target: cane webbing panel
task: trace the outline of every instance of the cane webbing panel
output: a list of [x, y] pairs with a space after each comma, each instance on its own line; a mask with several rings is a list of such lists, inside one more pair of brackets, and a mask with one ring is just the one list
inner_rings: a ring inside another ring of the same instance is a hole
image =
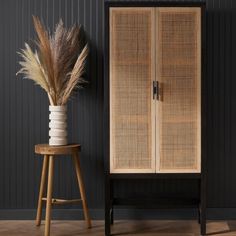
[[152, 86], [154, 61], [153, 54], [154, 48], [152, 48], [153, 41], [152, 37], [153, 33], [154, 15], [154, 9], [148, 8], [111, 8], [110, 11], [110, 166], [111, 172], [155, 172], [155, 141], [152, 140], [155, 134], [152, 126], [153, 118], [152, 103], [153, 103], [151, 91]]
[[160, 172], [200, 172], [200, 126], [201, 113], [200, 102], [200, 47], [200, 8], [160, 8], [156, 10], [157, 17], [157, 35], [158, 39], [157, 56], [157, 80], [159, 80], [161, 85], [161, 100], [158, 104], [159, 140], [159, 152], [160, 158], [157, 167]]

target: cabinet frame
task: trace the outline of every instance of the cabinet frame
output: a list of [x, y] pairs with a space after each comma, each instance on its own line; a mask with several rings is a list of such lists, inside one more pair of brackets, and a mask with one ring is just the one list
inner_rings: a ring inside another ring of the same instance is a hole
[[[123, 179], [129, 180], [130, 179], [198, 179], [199, 183], [199, 197], [197, 207], [199, 211], [199, 218], [201, 235], [206, 235], [206, 159], [208, 151], [207, 148], [207, 128], [206, 124], [207, 110], [207, 98], [206, 57], [207, 57], [206, 50], [206, 27], [205, 2], [183, 1], [175, 2], [177, 1], [154, 1], [150, 0], [144, 1], [134, 1], [112, 0], [105, 0], [104, 11], [104, 86], [104, 115], [103, 128], [104, 132], [103, 136], [104, 148], [104, 161], [105, 183], [105, 235], [107, 236], [111, 235], [110, 225], [113, 223], [113, 207], [116, 205], [124, 205], [124, 201], [119, 201], [114, 198], [113, 194], [113, 190], [116, 180]], [[109, 7], [201, 7], [201, 173], [110, 173], [110, 136], [109, 109], [110, 105], [109, 100], [109, 55]], [[156, 199], [152, 200], [154, 204]], [[150, 204], [152, 203], [149, 199]]]

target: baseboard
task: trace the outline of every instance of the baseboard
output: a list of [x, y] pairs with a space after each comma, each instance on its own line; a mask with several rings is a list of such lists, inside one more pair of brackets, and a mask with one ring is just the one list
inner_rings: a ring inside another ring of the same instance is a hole
[[[197, 219], [197, 213], [196, 209], [166, 209], [168, 210], [162, 209], [148, 209], [150, 210], [142, 209], [115, 209], [115, 219], [134, 219], [138, 220], [157, 219], [164, 220]], [[34, 220], [36, 215], [36, 209], [0, 209], [0, 220]], [[207, 220], [236, 220], [236, 208], [207, 208]], [[53, 209], [53, 219], [62, 220], [79, 220], [83, 219], [83, 213], [81, 209]], [[90, 214], [92, 219], [97, 220], [104, 220], [104, 209], [90, 209]], [[44, 216], [44, 210], [43, 213]]]

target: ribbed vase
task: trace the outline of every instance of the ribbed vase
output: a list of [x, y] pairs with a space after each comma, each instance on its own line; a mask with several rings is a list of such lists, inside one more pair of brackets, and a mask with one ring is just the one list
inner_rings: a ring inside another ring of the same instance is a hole
[[66, 145], [67, 143], [67, 107], [65, 106], [49, 106], [49, 112], [50, 110], [49, 118], [50, 122], [49, 123], [49, 145], [55, 146]]

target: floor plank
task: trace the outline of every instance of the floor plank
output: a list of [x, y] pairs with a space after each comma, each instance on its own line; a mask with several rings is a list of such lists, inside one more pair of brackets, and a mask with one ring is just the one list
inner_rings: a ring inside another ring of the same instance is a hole
[[[167, 221], [161, 220], [157, 221], [153, 220], [147, 221], [130, 221], [124, 220], [122, 221], [116, 221], [112, 229], [113, 234], [119, 236], [124, 236], [126, 235], [131, 236], [133, 235], [144, 236], [199, 236], [199, 224], [195, 221]], [[93, 229], [87, 229], [85, 223], [82, 221], [52, 221], [51, 230], [51, 235], [58, 236], [104, 236], [104, 221], [93, 221]], [[0, 236], [42, 236], [44, 232], [44, 221], [40, 227], [36, 227], [34, 221], [0, 221]], [[217, 221], [213, 222], [208, 222], [207, 227], [207, 231], [208, 235], [225, 236], [236, 236], [236, 221]]]

